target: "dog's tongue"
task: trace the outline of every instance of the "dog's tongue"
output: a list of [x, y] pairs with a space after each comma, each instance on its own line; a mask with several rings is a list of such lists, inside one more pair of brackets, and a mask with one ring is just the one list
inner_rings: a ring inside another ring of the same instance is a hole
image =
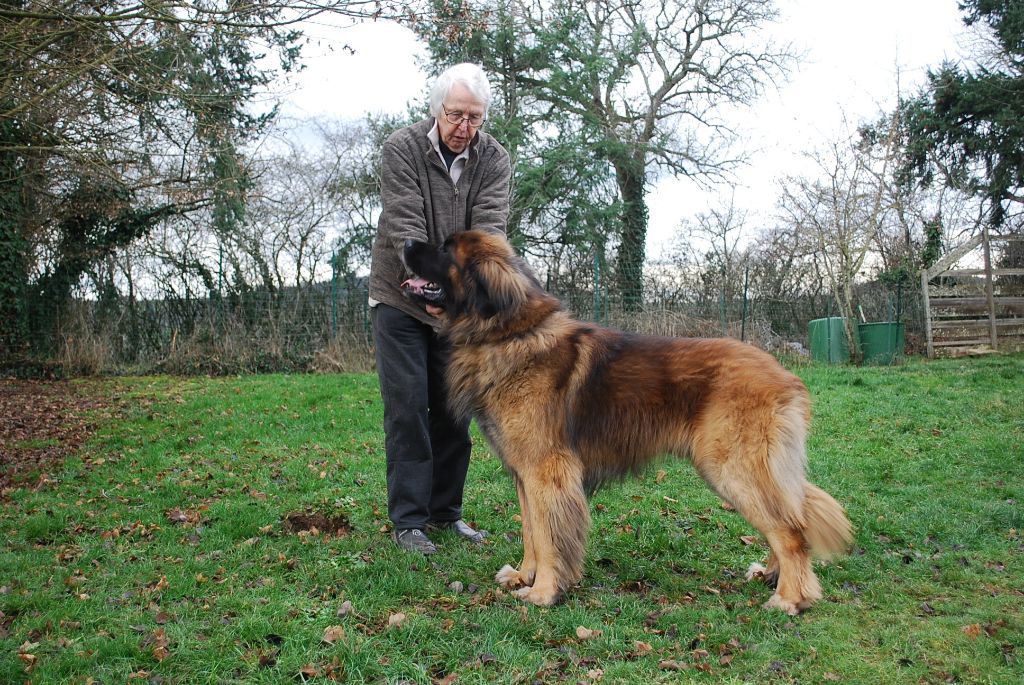
[[401, 288], [413, 291], [418, 293], [422, 291], [423, 287], [429, 285], [430, 282], [425, 279], [418, 277], [415, 277], [408, 279], [401, 284]]

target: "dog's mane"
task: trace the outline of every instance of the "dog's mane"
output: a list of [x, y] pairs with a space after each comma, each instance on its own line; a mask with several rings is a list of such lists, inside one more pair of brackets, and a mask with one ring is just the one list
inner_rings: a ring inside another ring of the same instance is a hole
[[565, 311], [561, 301], [545, 291], [526, 261], [517, 255], [504, 238], [479, 231], [465, 233], [463, 239], [471, 243], [466, 261], [461, 267], [465, 300], [472, 305], [450, 318], [447, 334], [453, 342], [493, 342], [527, 334], [556, 312]]

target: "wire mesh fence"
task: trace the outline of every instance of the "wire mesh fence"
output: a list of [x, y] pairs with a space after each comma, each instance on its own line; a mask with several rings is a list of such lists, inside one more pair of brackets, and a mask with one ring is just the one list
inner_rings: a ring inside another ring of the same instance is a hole
[[[76, 299], [59, 313], [55, 339], [36, 339], [32, 355], [48, 360], [58, 374], [129, 373], [214, 374], [325, 371], [364, 371], [373, 368], [372, 337], [366, 280], [352, 278], [273, 292], [254, 290], [228, 296], [139, 300], [120, 296], [102, 300]], [[650, 300], [641, 308], [621, 306], [609, 293], [581, 290], [554, 292], [577, 317], [629, 331], [658, 335], [701, 337], [728, 336], [743, 340], [781, 356], [802, 357], [807, 355], [809, 321], [838, 314], [832, 297], [824, 295], [784, 299], [754, 298], [744, 293], [729, 299], [722, 294], [688, 302]], [[922, 345], [923, 318], [918, 293], [871, 284], [857, 288], [858, 314], [864, 321], [903, 321], [906, 327], [908, 352], [915, 353]]]

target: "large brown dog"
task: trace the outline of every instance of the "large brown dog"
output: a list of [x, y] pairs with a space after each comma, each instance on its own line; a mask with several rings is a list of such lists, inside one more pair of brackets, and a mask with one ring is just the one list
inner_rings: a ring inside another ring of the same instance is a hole
[[709, 486], [761, 532], [771, 549], [765, 566], [751, 566], [777, 589], [766, 604], [794, 615], [821, 597], [821, 588], [811, 566], [811, 552], [825, 556], [844, 551], [851, 539], [851, 526], [838, 502], [805, 479], [805, 440], [809, 419], [809, 395], [803, 383], [765, 352], [731, 339], [672, 339], [628, 334], [573, 320], [557, 299], [546, 293], [503, 237], [475, 230], [454, 234], [442, 247], [408, 241], [403, 252], [407, 266], [420, 277], [402, 284], [410, 298], [443, 307], [443, 330], [453, 346], [448, 378], [452, 409], [473, 417], [514, 479], [521, 507], [524, 554], [518, 570], [507, 565], [497, 573], [497, 581], [534, 605], [550, 605], [581, 579], [589, 516], [586, 493], [609, 479], [635, 473], [659, 454], [689, 458]]

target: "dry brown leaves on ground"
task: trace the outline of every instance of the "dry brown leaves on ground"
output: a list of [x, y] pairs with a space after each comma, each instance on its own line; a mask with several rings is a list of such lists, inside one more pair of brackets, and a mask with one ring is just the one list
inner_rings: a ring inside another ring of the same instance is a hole
[[114, 406], [115, 400], [92, 382], [34, 381], [0, 379], [0, 496], [13, 488], [34, 486], [50, 471], [58, 467], [68, 455], [74, 454], [96, 429], [98, 422]]

